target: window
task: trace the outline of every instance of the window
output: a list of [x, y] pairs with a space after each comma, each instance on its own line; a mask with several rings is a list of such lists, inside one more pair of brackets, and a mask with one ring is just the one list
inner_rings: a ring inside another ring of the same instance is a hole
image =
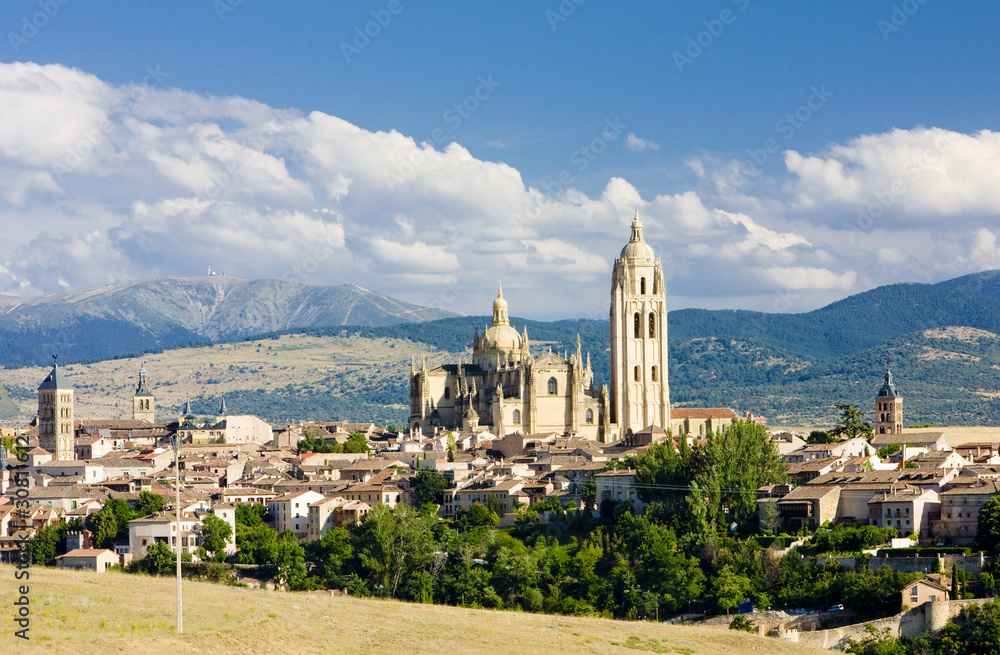
[[548, 379], [548, 395], [556, 395], [558, 390], [557, 389], [557, 381], [553, 378]]
[[657, 279], [654, 274], [653, 285], [653, 291], [652, 291], [654, 295], [658, 293], [658, 283]]
[[516, 424], [520, 424], [521, 420], [521, 414], [519, 410], [515, 409], [513, 412], [513, 422]]
[[657, 368], [654, 364], [651, 369], [651, 380], [652, 382], [656, 382], [658, 381], [657, 374]]
[[646, 292], [646, 280], [643, 276], [640, 281], [640, 294], [644, 295]]
[[587, 424], [592, 424], [593, 422], [593, 412], [591, 409], [587, 409], [586, 412], [585, 416], [585, 420]]
[[450, 387], [446, 386], [444, 390], [444, 398], [449, 400], [450, 396]]
[[634, 378], [635, 382], [640, 380], [640, 376], [639, 367], [635, 365], [634, 370]]
[[637, 311], [634, 315], [634, 338], [641, 338], [641, 319], [640, 315]]
[[648, 333], [650, 338], [656, 338], [656, 333], [655, 314], [652, 312], [650, 312], [648, 317], [649, 327]]

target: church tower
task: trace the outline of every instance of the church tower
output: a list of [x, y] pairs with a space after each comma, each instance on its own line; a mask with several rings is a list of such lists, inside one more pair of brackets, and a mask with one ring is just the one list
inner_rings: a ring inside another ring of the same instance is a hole
[[611, 390], [610, 409], [612, 428], [623, 438], [629, 430], [636, 432], [651, 424], [666, 428], [670, 426], [669, 391], [667, 371], [667, 311], [662, 267], [652, 248], [644, 242], [641, 223], [636, 210], [629, 243], [624, 247], [614, 265], [612, 281], [610, 319], [611, 355]]
[[74, 404], [72, 388], [62, 383], [57, 365], [54, 360], [53, 369], [38, 388], [38, 427], [39, 447], [51, 453], [54, 461], [75, 459], [74, 448]]
[[891, 372], [887, 363], [883, 384], [875, 399], [876, 409], [874, 424], [874, 434], [902, 434], [902, 408], [903, 400], [897, 393], [893, 381]]
[[155, 400], [149, 388], [147, 381], [147, 373], [144, 362], [139, 371], [139, 375], [138, 384], [133, 399], [133, 419], [145, 421], [151, 423], [155, 423]]

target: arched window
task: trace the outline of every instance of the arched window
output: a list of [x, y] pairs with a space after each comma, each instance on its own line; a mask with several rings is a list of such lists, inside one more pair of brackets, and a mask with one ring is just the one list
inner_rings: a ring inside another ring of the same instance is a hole
[[640, 378], [640, 371], [638, 366], [634, 366], [634, 380], [639, 382]]
[[651, 370], [651, 380], [652, 382], [656, 382], [658, 381], [657, 368], [654, 364]]
[[640, 281], [640, 294], [644, 295], [646, 292], [646, 281], [644, 277], [642, 277]]
[[548, 395], [556, 395], [558, 391], [557, 388], [557, 381], [553, 378], [548, 379]]
[[444, 390], [444, 398], [449, 400], [450, 396], [450, 387], [446, 386]]
[[516, 409], [513, 412], [513, 423], [516, 424], [520, 424], [521, 420], [521, 415], [520, 410]]
[[634, 338], [641, 338], [641, 319], [640, 315], [637, 311], [634, 315]]
[[593, 412], [591, 409], [587, 409], [586, 412], [585, 416], [585, 420], [587, 424], [592, 424], [593, 422]]
[[655, 314], [651, 311], [648, 318], [649, 324], [649, 338], [656, 338], [656, 331]]

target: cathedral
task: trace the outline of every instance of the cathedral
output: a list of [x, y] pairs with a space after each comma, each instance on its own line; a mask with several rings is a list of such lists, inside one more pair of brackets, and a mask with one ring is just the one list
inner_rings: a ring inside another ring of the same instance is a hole
[[610, 319], [611, 387], [595, 384], [589, 354], [583, 355], [578, 337], [576, 351], [562, 356], [548, 350], [532, 356], [526, 329], [520, 333], [509, 323], [508, 306], [500, 288], [494, 301], [492, 324], [474, 336], [472, 364], [448, 364], [433, 368], [410, 366], [410, 429], [413, 434], [433, 434], [437, 429], [471, 431], [486, 427], [499, 437], [513, 432], [529, 433], [550, 432], [568, 433], [609, 443], [652, 426], [670, 426], [669, 386], [667, 380], [667, 312], [662, 267], [652, 248], [645, 241], [637, 212], [631, 227], [631, 237], [615, 263], [612, 274]]

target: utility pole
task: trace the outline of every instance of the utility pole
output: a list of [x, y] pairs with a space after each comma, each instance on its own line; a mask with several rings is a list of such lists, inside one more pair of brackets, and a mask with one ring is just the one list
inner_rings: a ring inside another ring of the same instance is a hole
[[181, 581], [181, 511], [179, 477], [179, 461], [180, 439], [179, 433], [175, 433], [170, 441], [173, 448], [175, 456], [175, 502], [176, 524], [176, 566], [177, 598], [176, 602], [177, 608], [177, 634], [183, 634], [182, 592]]

